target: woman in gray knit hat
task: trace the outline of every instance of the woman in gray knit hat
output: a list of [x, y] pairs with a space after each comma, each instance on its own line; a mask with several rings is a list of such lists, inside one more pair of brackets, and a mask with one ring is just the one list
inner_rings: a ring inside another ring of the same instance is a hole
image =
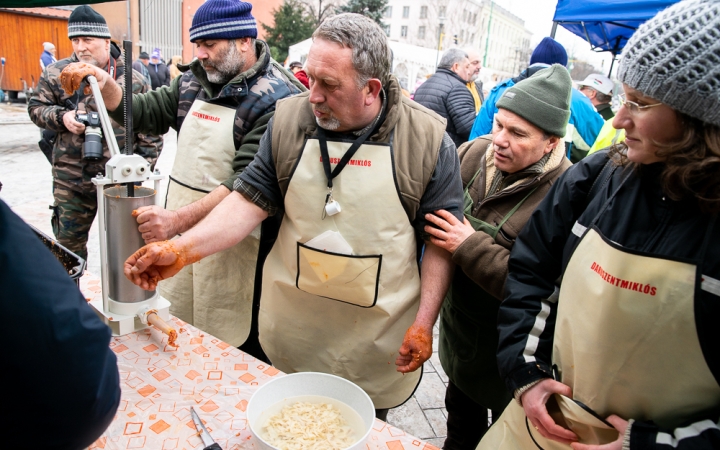
[[501, 375], [517, 401], [511, 403], [480, 444], [481, 449], [565, 449], [588, 450], [653, 449], [720, 449], [720, 219], [720, 0], [687, 0], [677, 3], [642, 25], [626, 45], [617, 78], [623, 83], [622, 105], [612, 125], [626, 131], [626, 142], [592, 155], [569, 169], [551, 189], [517, 239], [510, 257], [504, 302], [500, 305], [498, 363]]

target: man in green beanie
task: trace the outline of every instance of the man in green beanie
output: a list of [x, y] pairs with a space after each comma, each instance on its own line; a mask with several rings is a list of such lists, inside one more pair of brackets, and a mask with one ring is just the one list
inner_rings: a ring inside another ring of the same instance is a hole
[[515, 239], [553, 183], [572, 164], [565, 156], [563, 137], [569, 119], [572, 83], [568, 72], [563, 66], [556, 64], [507, 89], [497, 103], [498, 112], [495, 116], [492, 135], [482, 136], [464, 144], [458, 149], [464, 190], [464, 222], [460, 221], [443, 209], [425, 218], [437, 227], [426, 226], [432, 243], [449, 251], [457, 267], [449, 293], [442, 306], [439, 349], [442, 366], [449, 378], [445, 401], [448, 414], [445, 450], [474, 449], [488, 428], [488, 409], [492, 411], [493, 420], [497, 419], [511, 399], [498, 372], [495, 355], [498, 343], [496, 320], [508, 269], [508, 258]]

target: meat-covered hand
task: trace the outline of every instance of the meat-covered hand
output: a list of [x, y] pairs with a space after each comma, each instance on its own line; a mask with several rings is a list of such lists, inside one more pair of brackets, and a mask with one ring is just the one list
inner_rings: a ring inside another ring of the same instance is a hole
[[397, 371], [404, 373], [413, 372], [422, 366], [424, 362], [430, 358], [432, 354], [432, 327], [429, 328], [414, 324], [406, 331], [402, 345], [399, 350], [399, 355], [396, 359]]
[[462, 222], [457, 219], [454, 215], [445, 210], [439, 210], [432, 214], [425, 214], [426, 221], [437, 226], [426, 225], [424, 228], [426, 233], [430, 234], [430, 242], [439, 247], [444, 249], [452, 254], [468, 237], [472, 235], [475, 231], [469, 221], [464, 216]]
[[182, 248], [177, 248], [173, 242], [169, 241], [164, 241], [146, 245], [138, 250], [125, 261], [124, 266], [124, 274], [130, 281], [146, 290], [155, 290], [158, 282], [169, 278], [177, 274], [183, 267], [200, 259], [199, 257], [194, 257]]
[[[62, 71], [60, 75], [60, 80], [61, 86], [66, 93], [66, 94], [71, 95], [78, 90], [82, 82], [87, 76], [92, 75], [99, 81], [103, 79], [105, 74], [108, 74], [105, 71], [93, 65], [82, 62], [68, 64]], [[87, 95], [91, 93], [91, 89], [89, 84], [85, 86], [83, 94]]]
[[177, 225], [178, 221], [176, 211], [167, 210], [157, 205], [145, 206], [133, 211], [133, 217], [135, 217], [139, 225], [138, 229], [140, 232], [146, 244], [169, 239], [175, 237], [178, 233]]

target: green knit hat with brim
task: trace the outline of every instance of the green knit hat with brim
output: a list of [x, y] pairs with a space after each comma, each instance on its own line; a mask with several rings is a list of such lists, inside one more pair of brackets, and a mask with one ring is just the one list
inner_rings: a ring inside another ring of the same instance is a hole
[[520, 116], [549, 134], [562, 137], [566, 134], [566, 129], [570, 116], [570, 108], [572, 89], [572, 81], [567, 69], [561, 65], [555, 64], [550, 67], [539, 71], [529, 78], [523, 80], [504, 91], [503, 96], [496, 102], [496, 107], [508, 110]]

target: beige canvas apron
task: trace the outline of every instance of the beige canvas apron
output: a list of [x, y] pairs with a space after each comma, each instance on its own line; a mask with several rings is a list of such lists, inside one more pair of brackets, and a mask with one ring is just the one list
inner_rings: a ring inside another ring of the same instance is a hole
[[[604, 444], [617, 439], [617, 432], [601, 420], [614, 413], [625, 419], [652, 420], [662, 428], [674, 428], [717, 406], [720, 401], [720, 387], [707, 366], [698, 340], [694, 312], [694, 297], [697, 267], [694, 263], [671, 260], [626, 250], [603, 237], [594, 224], [610, 202], [611, 198], [585, 232], [568, 263], [561, 286], [554, 337], [553, 360], [559, 371], [558, 379], [573, 389], [573, 399], [555, 395], [547, 407], [556, 422], [576, 432], [584, 444]], [[492, 427], [478, 447], [484, 449], [513, 448], [571, 449], [568, 445], [548, 440], [539, 434], [526, 419], [523, 407], [512, 401], [496, 425]]]
[[[254, 280], [259, 244], [259, 228], [236, 246], [205, 258], [183, 269], [175, 276], [159, 284], [159, 292], [171, 302], [171, 313], [183, 320], [234, 346], [239, 346], [246, 340], [250, 329]], [[233, 134], [235, 109], [196, 100], [188, 112], [178, 137], [177, 152], [168, 188], [166, 209], [175, 210], [201, 199], [233, 174], [232, 163], [235, 153]]]
[[[318, 139], [309, 139], [306, 144], [289, 184], [285, 200], [285, 214], [277, 240], [264, 265], [262, 297], [259, 316], [260, 342], [274, 366], [285, 372], [317, 371], [335, 374], [358, 384], [369, 394], [377, 409], [398, 406], [411, 396], [420, 379], [420, 371], [403, 375], [396, 371], [395, 360], [407, 329], [413, 322], [419, 306], [420, 283], [416, 258], [414, 231], [400, 201], [393, 174], [393, 164], [390, 146], [380, 144], [363, 144], [334, 181], [333, 197], [342, 207], [341, 213], [321, 219], [327, 193], [327, 179], [324, 175]], [[339, 232], [352, 249], [352, 255], [340, 254], [311, 248], [303, 244], [328, 230]], [[327, 147], [333, 165], [345, 154], [351, 143], [329, 141]]]

